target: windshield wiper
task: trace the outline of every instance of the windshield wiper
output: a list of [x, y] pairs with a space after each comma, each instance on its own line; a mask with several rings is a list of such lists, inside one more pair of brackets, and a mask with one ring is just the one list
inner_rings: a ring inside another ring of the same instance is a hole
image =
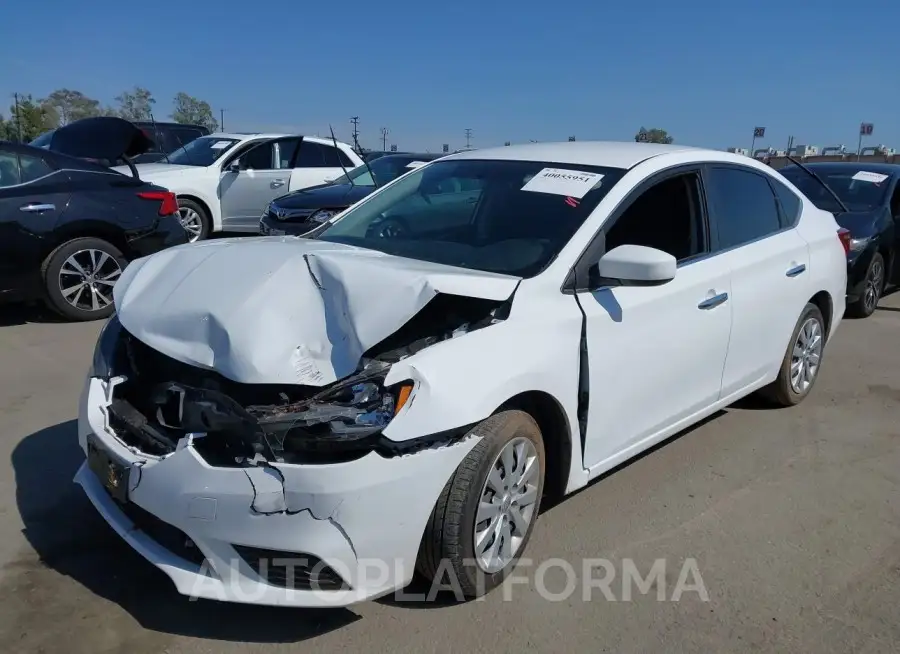
[[792, 156], [787, 155], [787, 159], [796, 165], [820, 184], [834, 199], [844, 213], [849, 213], [850, 211], [834, 190], [814, 172]]

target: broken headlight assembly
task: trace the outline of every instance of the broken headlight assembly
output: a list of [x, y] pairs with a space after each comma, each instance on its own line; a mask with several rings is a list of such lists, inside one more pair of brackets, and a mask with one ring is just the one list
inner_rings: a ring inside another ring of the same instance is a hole
[[247, 407], [247, 412], [256, 419], [273, 451], [290, 460], [292, 454], [367, 449], [412, 397], [414, 386], [410, 380], [390, 386], [383, 384], [390, 366], [376, 365], [372, 371], [367, 369], [320, 392], [308, 399], [294, 404]]
[[122, 325], [114, 313], [102, 327], [95, 346], [91, 367], [89, 374], [92, 377], [97, 377], [107, 379], [113, 375], [112, 366], [115, 359], [122, 332]]

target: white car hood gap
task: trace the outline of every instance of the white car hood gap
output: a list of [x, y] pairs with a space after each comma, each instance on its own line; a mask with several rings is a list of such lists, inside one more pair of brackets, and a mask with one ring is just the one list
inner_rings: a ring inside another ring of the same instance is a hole
[[132, 335], [154, 349], [180, 362], [215, 371], [235, 382], [326, 386], [355, 372], [364, 353], [402, 327], [439, 292], [502, 302], [510, 298], [521, 278], [471, 270], [398, 257], [367, 249], [307, 239], [275, 237], [215, 240], [175, 247], [130, 263], [113, 290], [119, 321]]

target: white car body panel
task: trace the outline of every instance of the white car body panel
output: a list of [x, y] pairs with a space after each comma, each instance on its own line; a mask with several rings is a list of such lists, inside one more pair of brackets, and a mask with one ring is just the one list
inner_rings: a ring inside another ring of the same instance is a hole
[[[272, 199], [287, 193], [323, 183], [342, 174], [341, 167], [292, 168], [263, 170], [242, 170], [236, 173], [225, 170], [232, 153], [248, 144], [286, 138], [300, 138], [300, 135], [278, 134], [239, 134], [217, 133], [202, 138], [234, 139], [238, 141], [224, 156], [209, 166], [196, 166], [161, 163], [139, 164], [135, 167], [143, 180], [165, 187], [180, 197], [197, 200], [209, 210], [213, 231], [257, 231], [259, 217]], [[337, 141], [337, 146], [355, 166], [364, 163], [348, 144]], [[304, 136], [305, 141], [333, 147], [334, 141], [318, 137]], [[129, 175], [128, 166], [118, 166], [113, 169]]]
[[[629, 168], [542, 273], [527, 279], [454, 268], [333, 244], [278, 237], [203, 243], [171, 249], [129, 265], [115, 289], [121, 324], [143, 343], [182, 362], [212, 370], [241, 383], [303, 383], [323, 386], [348, 374], [368, 347], [395, 332], [440, 292], [509, 302], [509, 315], [494, 324], [430, 345], [392, 364], [384, 385], [413, 381], [412, 397], [383, 430], [382, 436], [399, 447], [427, 436], [458, 432], [461, 436], [419, 451], [388, 456], [372, 453], [344, 464], [296, 465], [274, 462], [230, 468], [210, 467], [185, 437], [173, 453], [152, 457], [127, 444], [110, 426], [109, 411], [116, 381], [89, 376], [81, 399], [78, 436], [84, 449], [89, 437], [98, 439], [117, 459], [132, 464], [129, 483], [132, 501], [186, 533], [213, 565], [213, 580], [136, 529], [85, 466], [76, 477], [102, 515], [135, 549], [171, 577], [180, 593], [240, 602], [302, 606], [346, 605], [402, 588], [411, 577], [425, 523], [441, 489], [480, 438], [477, 424], [511, 401], [541, 397], [558, 413], [557, 432], [544, 434], [548, 447], [558, 448], [565, 492], [572, 492], [608, 470], [775, 379], [796, 322], [808, 301], [818, 297], [832, 335], [841, 321], [845, 303], [846, 259], [833, 216], [815, 208], [788, 182], [763, 164], [739, 155], [672, 146], [572, 143], [507, 147], [454, 154], [446, 158], [529, 160]], [[671, 281], [654, 286], [615, 286], [574, 293], [561, 290], [570, 270], [608, 218], [644, 179], [669, 168], [699, 162], [720, 162], [751, 168], [776, 178], [802, 197], [802, 211], [796, 226], [739, 247], [682, 263]], [[231, 544], [314, 554], [343, 574], [353, 591], [289, 591], [268, 585], [237, 558]], [[360, 569], [375, 559], [388, 563], [388, 577], [371, 578]], [[578, 412], [587, 380], [586, 430], [582, 433]], [[300, 374], [311, 361], [320, 372], [316, 380]], [[396, 180], [354, 205], [359, 208], [392, 186]], [[588, 355], [581, 360], [582, 332]], [[304, 359], [292, 358], [302, 345]]]

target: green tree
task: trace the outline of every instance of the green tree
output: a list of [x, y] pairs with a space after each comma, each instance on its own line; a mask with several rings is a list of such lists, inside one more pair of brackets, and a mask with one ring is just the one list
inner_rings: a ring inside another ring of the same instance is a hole
[[53, 92], [43, 101], [44, 105], [53, 109], [57, 115], [59, 124], [64, 125], [74, 121], [89, 117], [102, 115], [102, 111], [99, 101], [86, 96], [78, 91], [63, 88]]
[[673, 138], [668, 134], [666, 130], [655, 128], [647, 129], [642, 126], [635, 136], [635, 141], [640, 142], [670, 144], [673, 142]]
[[156, 102], [150, 91], [142, 87], [136, 87], [131, 91], [124, 92], [115, 98], [119, 106], [118, 111], [118, 115], [126, 120], [137, 121], [145, 121], [151, 119], [153, 108]]
[[35, 99], [29, 94], [18, 96], [18, 107], [14, 102], [9, 109], [10, 118], [8, 122], [12, 135], [18, 138], [20, 133], [23, 142], [29, 142], [46, 131], [59, 127], [59, 120], [54, 109]]
[[218, 130], [218, 122], [214, 117], [212, 109], [208, 102], [200, 100], [183, 92], [178, 92], [174, 98], [173, 103], [173, 113], [170, 115], [175, 122], [183, 124], [192, 124], [206, 126], [212, 133]]

